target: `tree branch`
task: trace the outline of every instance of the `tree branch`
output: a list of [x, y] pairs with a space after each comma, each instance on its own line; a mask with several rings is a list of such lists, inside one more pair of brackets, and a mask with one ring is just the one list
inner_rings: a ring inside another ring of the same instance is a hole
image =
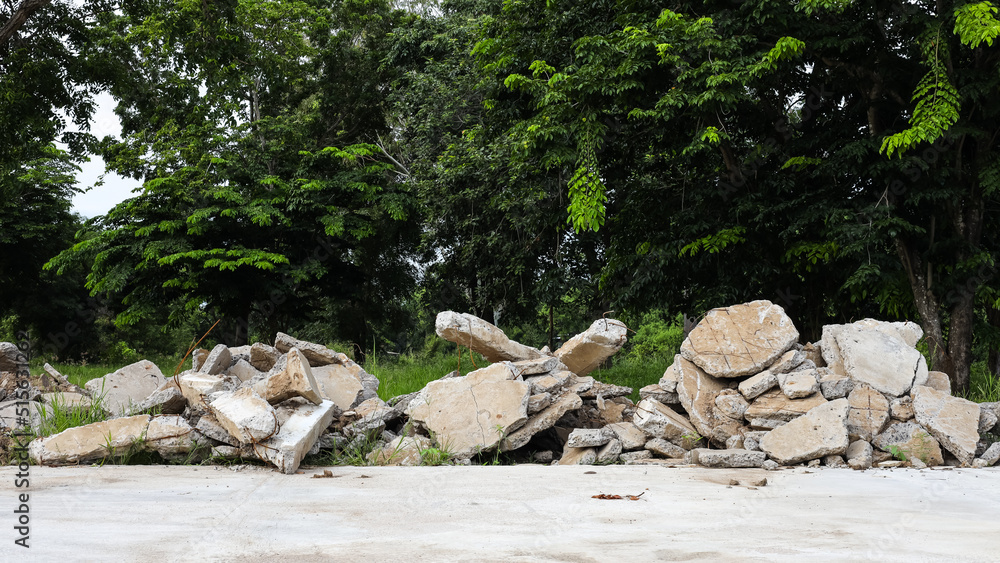
[[23, 0], [18, 8], [6, 23], [0, 29], [0, 47], [4, 47], [14, 35], [37, 10], [50, 4], [53, 0]]

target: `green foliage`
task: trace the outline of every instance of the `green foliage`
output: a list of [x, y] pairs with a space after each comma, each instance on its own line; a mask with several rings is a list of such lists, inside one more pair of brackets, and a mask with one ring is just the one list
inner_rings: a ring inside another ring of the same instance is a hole
[[998, 8], [988, 1], [973, 3], [968, 3], [955, 8], [955, 19], [954, 32], [960, 39], [961, 43], [974, 49], [985, 43], [991, 47], [994, 39], [1000, 34], [1000, 22], [996, 18]]
[[39, 413], [41, 417], [41, 422], [37, 431], [37, 437], [44, 437], [54, 435], [67, 429], [103, 421], [107, 418], [107, 414], [103, 407], [103, 397], [94, 398], [87, 404], [83, 406], [66, 405], [58, 396], [52, 402], [38, 405]]
[[643, 315], [635, 329], [635, 334], [629, 337], [629, 342], [621, 360], [636, 362], [648, 362], [662, 364], [664, 369], [673, 362], [674, 356], [679, 353], [680, 347], [685, 337], [684, 330], [684, 317], [681, 313], [668, 321], [664, 319], [660, 312], [654, 311]]

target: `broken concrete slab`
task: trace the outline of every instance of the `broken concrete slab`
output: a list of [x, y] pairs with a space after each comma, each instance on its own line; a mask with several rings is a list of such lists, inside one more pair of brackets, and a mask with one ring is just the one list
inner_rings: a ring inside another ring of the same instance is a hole
[[645, 443], [644, 448], [659, 457], [677, 459], [682, 458], [686, 455], [688, 451], [680, 446], [662, 438], [651, 438]]
[[429, 439], [419, 435], [410, 437], [402, 436], [397, 437], [382, 447], [377, 448], [368, 454], [367, 459], [371, 464], [383, 466], [420, 466], [423, 461], [423, 452], [431, 449], [432, 445]]
[[322, 345], [298, 339], [282, 332], [278, 332], [275, 339], [274, 348], [281, 353], [286, 355], [293, 349], [297, 349], [303, 355], [310, 367], [327, 365], [332, 363], [336, 363], [336, 352]]
[[907, 396], [897, 398], [890, 402], [890, 415], [891, 419], [902, 422], [908, 421], [914, 418], [915, 414], [913, 407], [912, 398]]
[[946, 373], [938, 371], [929, 371], [925, 385], [932, 388], [950, 395], [951, 393], [951, 382], [949, 377]]
[[787, 422], [799, 417], [816, 407], [828, 402], [819, 392], [808, 397], [797, 399], [790, 399], [779, 389], [773, 389], [758, 397], [752, 402], [744, 414], [746, 420], [761, 419], [779, 420]]
[[623, 450], [635, 450], [643, 448], [648, 439], [648, 435], [632, 422], [622, 422], [618, 423], [607, 424], [607, 428], [613, 432], [618, 440], [622, 443]]
[[281, 371], [271, 375], [253, 385], [256, 392], [265, 400], [271, 404], [275, 405], [295, 397], [302, 397], [315, 404], [320, 404], [323, 400], [318, 389], [318, 385], [314, 377], [308, 360], [304, 353], [293, 347], [285, 355], [286, 361], [285, 368]]
[[500, 329], [484, 320], [469, 314], [458, 313], [451, 311], [444, 311], [437, 315], [435, 325], [436, 334], [444, 339], [462, 346], [466, 346], [485, 357], [489, 362], [509, 361], [513, 362], [540, 358], [544, 355], [537, 349], [512, 341]]
[[845, 457], [849, 466], [855, 470], [865, 470], [871, 468], [874, 462], [873, 450], [872, 446], [868, 441], [862, 440], [857, 440], [850, 443], [845, 453]]
[[41, 402], [50, 405], [58, 404], [61, 407], [72, 408], [87, 408], [93, 403], [89, 395], [72, 392], [52, 392], [50, 393], [42, 393], [40, 398]]
[[553, 396], [549, 393], [543, 393], [539, 394], [536, 394], [529, 396], [527, 411], [530, 416], [543, 410], [552, 404]]
[[228, 433], [244, 444], [260, 442], [275, 434], [278, 430], [278, 421], [275, 409], [265, 400], [258, 395], [252, 388], [244, 387], [234, 392], [226, 393], [222, 396], [217, 398], [210, 403], [211, 411], [221, 426], [226, 429]]
[[689, 414], [690, 422], [701, 435], [722, 445], [729, 437], [740, 432], [743, 427], [741, 423], [723, 414], [716, 406], [715, 399], [723, 390], [731, 388], [729, 381], [718, 379], [708, 374], [695, 364], [684, 358], [678, 360], [678, 370], [681, 376], [677, 389], [682, 407]]
[[885, 452], [892, 454], [900, 453], [904, 455], [907, 460], [920, 459], [925, 466], [938, 466], [944, 463], [943, 456], [938, 441], [931, 436], [924, 428], [913, 422], [893, 423], [884, 431], [876, 436], [872, 442], [874, 446]]
[[0, 428], [7, 428], [13, 430], [29, 429], [36, 432], [42, 420], [42, 412], [46, 407], [41, 403], [33, 401], [23, 401], [14, 399], [0, 403]]
[[731, 389], [724, 389], [715, 399], [716, 406], [721, 413], [741, 423], [744, 419], [744, 414], [749, 406], [749, 404], [745, 398], [735, 390]]
[[150, 421], [150, 415], [140, 415], [94, 423], [68, 429], [48, 437], [36, 439], [29, 446], [29, 456], [34, 463], [44, 465], [77, 464], [120, 455], [130, 450], [141, 450], [143, 439]]
[[409, 413], [412, 420], [427, 428], [435, 437], [436, 441], [458, 458], [467, 458], [482, 451], [488, 451], [496, 447], [502, 439], [523, 426], [528, 421], [527, 406], [532, 387], [523, 381], [514, 380], [517, 375], [507, 363], [498, 363], [472, 372], [465, 376], [434, 381], [427, 384], [420, 393], [420, 403], [415, 405], [417, 398], [409, 405]]
[[1000, 459], [1000, 442], [995, 442], [978, 458], [974, 460], [973, 466], [979, 468], [990, 467], [997, 464]]
[[593, 383], [589, 388], [577, 393], [584, 399], [592, 399], [600, 397], [604, 399], [610, 399], [622, 397], [626, 397], [632, 394], [633, 388], [626, 386], [615, 385], [596, 380]]
[[938, 442], [964, 465], [970, 465], [974, 457], [979, 436], [978, 432], [980, 413], [978, 404], [968, 400], [951, 396], [944, 392], [925, 386], [918, 386], [913, 389], [912, 395], [916, 421], [928, 431]]
[[676, 392], [667, 392], [658, 384], [651, 384], [640, 388], [639, 393], [640, 399], [651, 398], [663, 404], [679, 404], [679, 397]]
[[820, 385], [820, 390], [824, 398], [828, 400], [834, 400], [847, 397], [858, 382], [847, 375], [838, 374], [827, 368], [818, 368], [817, 372]]
[[842, 329], [836, 337], [843, 363], [845, 373], [853, 379], [867, 383], [879, 391], [897, 397], [906, 394], [910, 389], [918, 372], [921, 368], [926, 371], [926, 363], [920, 352], [906, 344], [902, 339], [878, 330], [867, 329], [852, 325]]
[[240, 443], [238, 439], [232, 436], [216, 419], [213, 415], [206, 413], [198, 418], [195, 428], [199, 433], [215, 441], [231, 446], [238, 447]]
[[658, 384], [665, 392], [672, 393], [676, 393], [676, 388], [680, 381], [681, 375], [678, 362], [683, 356], [676, 354], [671, 365], [667, 367]]
[[650, 437], [667, 439], [672, 442], [682, 441], [686, 438], [698, 435], [696, 428], [684, 417], [667, 406], [650, 399], [645, 399], [638, 404], [632, 421], [634, 425], [646, 433]]
[[201, 445], [207, 446], [207, 440], [205, 444], [198, 444], [199, 435], [186, 419], [178, 415], [152, 416], [145, 434], [145, 441], [147, 449], [154, 451], [166, 460], [175, 461], [184, 461]]
[[103, 377], [91, 380], [86, 383], [85, 387], [92, 397], [99, 397], [103, 408], [109, 412], [118, 415], [124, 414], [130, 407], [142, 401], [161, 386], [166, 380], [156, 365], [146, 359], [124, 367]]
[[514, 370], [523, 377], [534, 375], [546, 374], [550, 372], [568, 370], [568, 368], [559, 361], [559, 359], [553, 356], [542, 356], [538, 358], [529, 359], [513, 362]]
[[767, 369], [775, 374], [781, 374], [791, 372], [805, 361], [808, 358], [805, 352], [793, 348], [782, 355]]
[[777, 375], [768, 370], [765, 370], [741, 382], [738, 387], [739, 392], [748, 400], [754, 399], [778, 385]]
[[587, 330], [573, 337], [554, 352], [555, 356], [573, 372], [583, 377], [598, 367], [606, 360], [620, 350], [627, 340], [627, 327], [620, 321], [612, 319], [600, 319], [594, 322]]
[[681, 356], [693, 362], [711, 376], [727, 378], [746, 376], [761, 372], [777, 360], [797, 342], [799, 335], [791, 320], [781, 307], [765, 300], [761, 300], [739, 305], [711, 310], [688, 335], [680, 348]]
[[179, 387], [182, 394], [190, 406], [199, 410], [205, 410], [207, 406], [205, 397], [219, 391], [223, 391], [225, 387], [223, 378], [217, 375], [212, 375], [204, 373], [191, 371], [182, 373], [178, 375], [173, 379]]
[[144, 414], [153, 414], [153, 412], [166, 415], [183, 413], [188, 404], [187, 400], [183, 394], [174, 378], [170, 378], [155, 391], [139, 403], [133, 406], [127, 414], [129, 415]]
[[211, 375], [220, 375], [229, 368], [232, 362], [232, 357], [228, 347], [224, 344], [219, 344], [213, 348], [197, 371]]
[[588, 447], [582, 448], [565, 447], [562, 456], [558, 462], [558, 465], [593, 465], [597, 460], [597, 448], [592, 448]]
[[508, 451], [517, 449], [528, 443], [535, 434], [551, 427], [568, 412], [579, 409], [583, 404], [582, 398], [573, 393], [566, 393], [554, 400], [552, 404], [538, 413], [529, 417], [527, 421], [523, 426], [504, 438], [500, 447], [501, 451]]
[[257, 457], [274, 465], [285, 474], [291, 474], [295, 472], [305, 455], [312, 447], [321, 434], [331, 424], [336, 407], [332, 401], [326, 400], [317, 405], [302, 398], [293, 398], [279, 405], [276, 409], [280, 429], [273, 437], [259, 444], [253, 444], [242, 447], [251, 450]]
[[597, 449], [595, 463], [600, 464], [608, 464], [616, 462], [623, 450], [621, 441], [613, 439], [606, 444]]
[[787, 374], [781, 374], [777, 376], [779, 385], [783, 393], [790, 399], [796, 399], [808, 397], [820, 391], [820, 387], [815, 374], [815, 370], [805, 370]]
[[252, 367], [261, 372], [265, 373], [272, 369], [282, 353], [272, 346], [267, 344], [258, 342], [251, 345], [249, 355], [249, 361]]
[[573, 372], [566, 370], [543, 375], [525, 377], [523, 380], [531, 386], [533, 394], [546, 393], [558, 394], [558, 391], [564, 387], [574, 376]]
[[849, 443], [847, 424], [848, 411], [850, 407], [847, 399], [839, 399], [819, 406], [812, 409], [805, 414], [769, 432], [760, 440], [760, 448], [778, 463], [785, 465], [821, 458], [828, 455], [837, 455], [845, 453]]
[[610, 430], [605, 428], [589, 429], [578, 428], [572, 430], [566, 442], [567, 447], [575, 448], [596, 447], [605, 445], [614, 438], [614, 433]]
[[882, 394], [866, 384], [860, 384], [853, 389], [848, 398], [850, 408], [847, 425], [851, 440], [863, 440], [870, 441], [885, 428], [889, 420], [889, 403]]
[[991, 431], [996, 426], [999, 418], [992, 408], [982, 404], [980, 404], [980, 420], [978, 430], [981, 435]]
[[228, 375], [236, 377], [239, 381], [244, 383], [253, 379], [263, 376], [263, 372], [257, 369], [246, 360], [240, 357], [225, 373]]
[[319, 389], [321, 397], [332, 401], [342, 410], [350, 410], [362, 402], [365, 389], [358, 377], [347, 368], [339, 364], [330, 364], [310, 369]]
[[691, 450], [693, 462], [705, 467], [718, 468], [754, 468], [762, 466], [767, 457], [766, 453], [762, 451], [751, 451], [740, 449], [715, 450], [702, 448]]

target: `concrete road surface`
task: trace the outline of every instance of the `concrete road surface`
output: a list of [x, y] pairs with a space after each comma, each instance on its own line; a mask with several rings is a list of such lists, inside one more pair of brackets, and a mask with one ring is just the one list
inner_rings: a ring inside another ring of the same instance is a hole
[[[108, 466], [104, 467], [30, 468], [29, 488], [15, 488], [17, 468], [0, 469], [4, 490], [0, 527], [5, 530], [0, 561], [304, 561], [612, 561], [618, 563], [638, 561], [1000, 561], [1000, 470], [873, 470], [858, 473], [847, 469], [726, 470], [651, 466], [554, 467], [526, 466], [385, 468], [367, 467], [306, 468], [303, 475], [284, 475], [259, 467]], [[16, 494], [27, 492], [29, 549], [16, 545], [19, 501]], [[598, 494], [641, 495], [637, 500], [599, 500], [591, 497]], [[329, 468], [333, 478], [312, 478]], [[751, 487], [759, 478], [767, 478], [767, 486]]]

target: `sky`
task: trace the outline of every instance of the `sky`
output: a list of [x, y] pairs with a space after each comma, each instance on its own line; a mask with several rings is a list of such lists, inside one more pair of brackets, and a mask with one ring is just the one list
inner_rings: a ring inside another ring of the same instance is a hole
[[[139, 186], [139, 181], [123, 178], [113, 173], [106, 173], [103, 186], [93, 187], [104, 170], [104, 161], [98, 156], [91, 156], [91, 161], [82, 165], [77, 177], [79, 187], [87, 191], [74, 197], [72, 201], [73, 211], [87, 218], [104, 214], [114, 206], [132, 195], [131, 190]], [[107, 135], [121, 136], [121, 123], [113, 111], [115, 104], [110, 94], [104, 93], [95, 96], [96, 109], [91, 122], [91, 133], [100, 139]]]

